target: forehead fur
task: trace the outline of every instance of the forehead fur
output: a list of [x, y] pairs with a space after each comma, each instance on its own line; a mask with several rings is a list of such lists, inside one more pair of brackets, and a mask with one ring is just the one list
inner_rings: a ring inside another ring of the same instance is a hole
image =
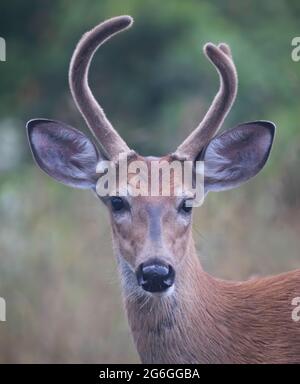
[[[162, 157], [158, 157], [150, 156], [144, 157], [136, 155], [128, 159], [128, 166], [126, 176], [119, 178], [119, 190], [127, 189], [129, 194], [131, 195], [131, 189], [137, 188], [145, 195], [153, 196], [153, 190], [155, 189], [159, 196], [165, 196], [166, 192], [170, 191], [170, 196], [174, 196], [179, 188], [182, 188], [183, 174], [182, 172], [183, 166], [182, 162], [173, 158], [169, 155]], [[117, 174], [119, 175], [119, 166]], [[163, 170], [165, 166], [165, 171]]]

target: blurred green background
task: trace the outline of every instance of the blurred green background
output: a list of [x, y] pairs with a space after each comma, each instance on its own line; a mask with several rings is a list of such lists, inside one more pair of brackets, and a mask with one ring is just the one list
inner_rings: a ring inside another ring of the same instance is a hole
[[7, 62], [0, 62], [0, 295], [7, 301], [7, 321], [0, 324], [0, 362], [138, 362], [123, 310], [115, 262], [112, 253], [108, 218], [104, 208], [90, 193], [76, 190], [57, 184], [41, 172], [33, 163], [25, 136], [25, 122], [32, 117], [46, 117], [61, 120], [86, 131], [86, 127], [70, 96], [67, 79], [69, 59], [77, 41], [84, 32], [106, 18], [122, 14], [131, 14], [135, 19], [134, 27], [109, 42], [96, 56], [91, 69], [91, 86], [111, 120], [131, 146], [144, 154], [162, 154], [174, 149], [203, 116], [218, 88], [218, 79], [214, 69], [202, 54], [202, 46], [206, 41], [218, 42], [225, 41], [231, 45], [239, 76], [239, 92], [237, 101], [225, 123], [225, 128], [244, 121], [263, 119], [275, 121], [278, 128], [274, 149], [266, 167], [258, 177], [238, 190], [209, 195], [204, 206], [196, 210], [194, 228], [196, 243], [204, 267], [214, 275], [230, 279], [246, 279], [252, 276], [283, 272], [300, 266], [300, 172], [299, 114], [300, 100], [300, 63], [291, 60], [291, 39], [300, 35], [300, 1], [225, 1], [92, 0], [88, 1], [70, 0], [0, 0], [0, 35], [7, 40]]

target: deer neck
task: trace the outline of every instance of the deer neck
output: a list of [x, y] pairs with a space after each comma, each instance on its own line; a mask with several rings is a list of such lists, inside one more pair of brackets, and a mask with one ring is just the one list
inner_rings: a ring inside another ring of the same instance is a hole
[[129, 323], [136, 346], [142, 362], [147, 363], [163, 362], [170, 363], [206, 363], [219, 361], [216, 354], [224, 350], [225, 341], [227, 330], [218, 328], [219, 324], [218, 318], [222, 319], [222, 293], [217, 280], [204, 272], [197, 256], [192, 240], [187, 253], [184, 257], [176, 276], [175, 290], [170, 295], [157, 297], [146, 294], [136, 285], [136, 276], [123, 259], [119, 257], [119, 263], [121, 274], [124, 299]]

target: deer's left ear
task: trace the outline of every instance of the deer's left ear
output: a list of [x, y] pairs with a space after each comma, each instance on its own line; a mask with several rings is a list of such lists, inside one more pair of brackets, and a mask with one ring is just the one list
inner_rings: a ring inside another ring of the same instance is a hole
[[204, 162], [204, 182], [205, 192], [225, 190], [237, 187], [257, 174], [264, 166], [268, 158], [273, 142], [275, 130], [275, 125], [267, 121], [256, 121], [242, 124], [225, 132], [211, 140], [201, 157]]

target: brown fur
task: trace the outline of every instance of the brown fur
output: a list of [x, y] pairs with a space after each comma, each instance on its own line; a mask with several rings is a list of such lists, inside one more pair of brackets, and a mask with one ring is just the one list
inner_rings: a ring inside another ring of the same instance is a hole
[[[136, 277], [119, 255], [119, 261], [123, 285], [125, 305], [134, 340], [143, 363], [300, 363], [300, 323], [294, 322], [291, 316], [293, 308], [291, 302], [294, 297], [300, 296], [300, 270], [275, 276], [241, 282], [230, 282], [217, 279], [204, 272], [196, 255], [190, 228], [183, 234], [177, 233], [171, 220], [164, 224], [164, 233], [168, 243], [172, 247], [170, 260], [176, 269], [175, 291], [169, 296], [151, 296], [137, 287]], [[124, 251], [124, 242], [128, 248], [124, 254], [130, 254], [134, 263], [144, 259], [139, 253], [146, 241], [147, 219], [143, 226], [139, 221], [138, 230], [130, 228], [131, 233], [130, 240], [114, 230], [114, 241], [117, 254]], [[151, 256], [153, 248], [152, 243], [152, 250], [148, 248], [144, 258]], [[131, 254], [129, 243], [132, 243]]]
[[[300, 295], [300, 270], [276, 276], [242, 282], [229, 282], [217, 279], [204, 272], [197, 257], [192, 236], [192, 215], [179, 208], [184, 199], [173, 195], [166, 197], [125, 197], [128, 209], [113, 211], [109, 205], [112, 200], [103, 198], [110, 211], [114, 247], [120, 269], [125, 305], [134, 340], [142, 362], [149, 363], [300, 363], [300, 322], [292, 321], [292, 299]], [[130, 154], [131, 159], [140, 160], [149, 165], [150, 161], [197, 159], [208, 142], [205, 180], [212, 191], [233, 188], [257, 174], [266, 162], [273, 140], [275, 126], [269, 122], [254, 122], [239, 126], [222, 135], [211, 145], [211, 140], [226, 116], [236, 96], [237, 78], [229, 47], [225, 44], [205, 46], [205, 52], [220, 74], [220, 89], [203, 120], [192, 134], [181, 144], [173, 155], [158, 159], [140, 157], [133, 152], [113, 128], [93, 96], [87, 82], [90, 62], [97, 48], [110, 37], [131, 25], [132, 19], [126, 15], [105, 21], [83, 36], [75, 51], [71, 62], [69, 79], [73, 97], [88, 125], [102, 146], [101, 157], [94, 145], [80, 132], [62, 123], [43, 119], [32, 120], [27, 125], [29, 141], [35, 158], [42, 169], [57, 180], [78, 188], [96, 189], [96, 179], [95, 170], [98, 162], [106, 158], [116, 161], [119, 154]], [[165, 264], [171, 265], [176, 273], [175, 284], [164, 293], [147, 293], [138, 283], [135, 271], [141, 264], [154, 258]], [[171, 189], [178, 184], [174, 176], [170, 181]], [[133, 175], [129, 174], [129, 186], [134, 182]], [[127, 180], [118, 188], [128, 188]]]
[[[277, 276], [239, 283], [227, 282], [213, 278], [203, 271], [196, 254], [191, 232], [191, 218], [181, 218], [177, 211], [178, 198], [173, 197], [129, 197], [131, 211], [118, 218], [111, 216], [114, 247], [120, 267], [126, 309], [134, 340], [143, 362], [174, 363], [300, 363], [300, 324], [293, 321], [291, 315], [293, 308], [291, 304], [293, 297], [300, 296], [300, 270]], [[97, 48], [112, 35], [130, 26], [132, 18], [125, 16], [106, 21], [85, 35], [79, 43], [71, 61], [70, 72], [70, 84], [73, 97], [89, 126], [100, 142], [107, 157], [113, 159], [121, 152], [129, 152], [129, 148], [109, 123], [103, 111], [94, 98], [87, 84], [88, 70], [91, 59]], [[235, 99], [237, 88], [237, 76], [230, 49], [226, 44], [214, 45], [209, 43], [204, 48], [204, 52], [218, 70], [220, 77], [220, 89], [206, 115], [196, 129], [177, 149], [173, 156], [179, 160], [190, 159], [194, 160], [220, 127]], [[138, 286], [135, 274], [138, 265], [156, 256], [164, 262], [172, 265], [176, 271], [175, 290], [169, 295], [151, 295]], [[148, 163], [150, 159], [138, 158]], [[176, 180], [171, 180], [172, 185], [176, 185]]]
[[[292, 321], [292, 299], [300, 295], [300, 270], [287, 273], [276, 276], [250, 280], [245, 282], [230, 282], [214, 278], [203, 271], [196, 253], [191, 231], [192, 221], [182, 222], [176, 211], [176, 197], [130, 197], [131, 215], [118, 220], [112, 217], [111, 221], [114, 247], [119, 262], [126, 310], [133, 337], [142, 362], [147, 363], [300, 363], [300, 323]], [[176, 271], [175, 288], [171, 295], [155, 295], [145, 292], [137, 283], [135, 272], [139, 264], [157, 256], [164, 262], [172, 265]], [[150, 225], [156, 225], [159, 229], [154, 238], [150, 236]], [[144, 158], [145, 163], [149, 164], [149, 160]]]

